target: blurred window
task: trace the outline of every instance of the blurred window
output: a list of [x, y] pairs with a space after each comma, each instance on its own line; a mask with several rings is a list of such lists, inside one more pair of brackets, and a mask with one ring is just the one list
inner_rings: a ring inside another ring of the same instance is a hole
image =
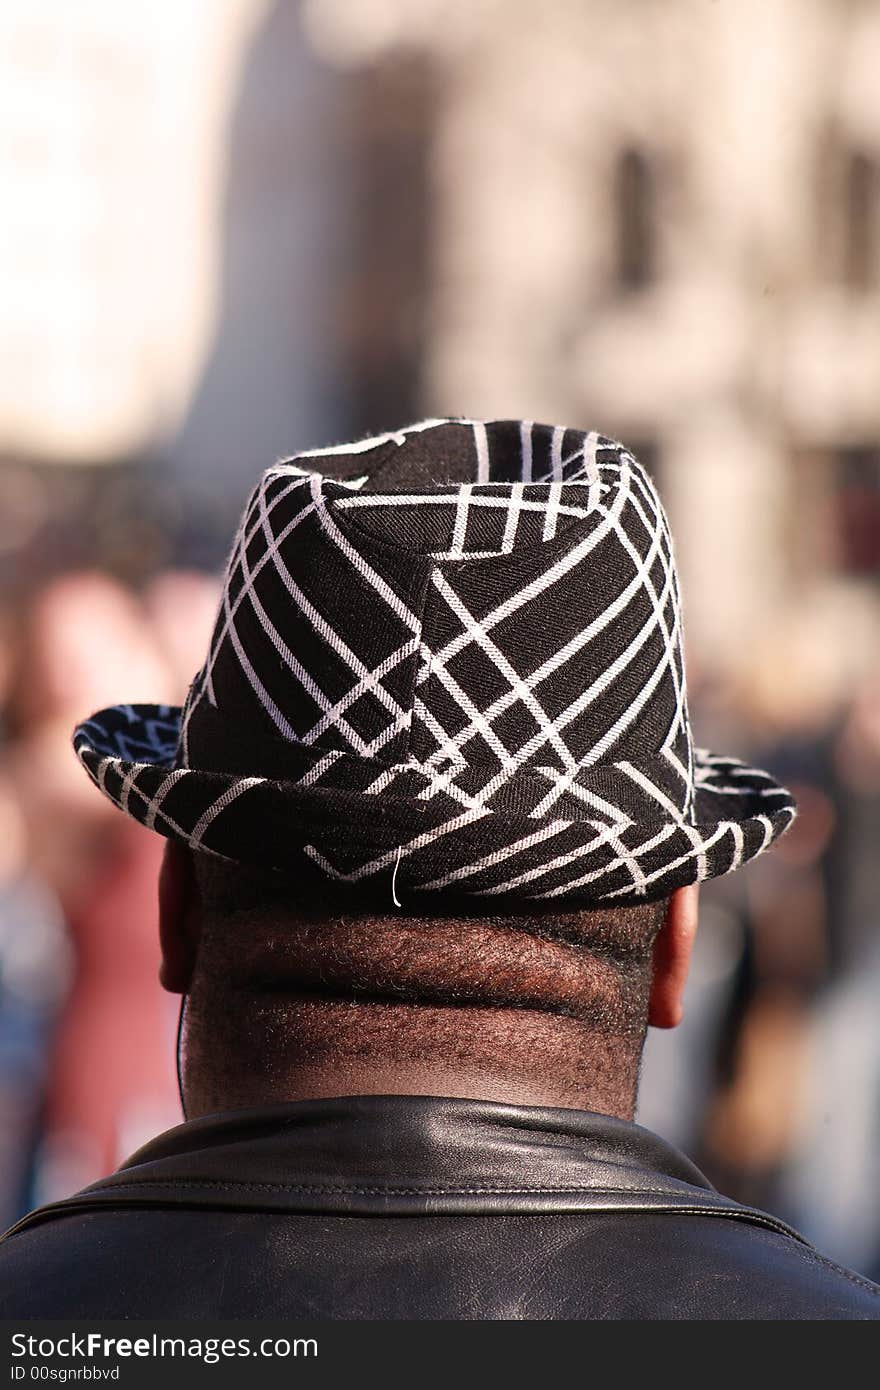
[[834, 477], [841, 568], [849, 574], [880, 575], [880, 445], [846, 447], [837, 451], [835, 458]]
[[850, 151], [846, 157], [843, 193], [844, 224], [842, 276], [848, 284], [859, 289], [869, 288], [877, 283], [878, 203], [880, 199], [880, 168], [877, 161], [862, 151]]
[[421, 374], [424, 357], [430, 263], [430, 153], [437, 115], [438, 76], [429, 59], [411, 53], [404, 64], [389, 60], [372, 65], [348, 78], [347, 148], [350, 156], [351, 241], [349, 278], [339, 299], [343, 307], [342, 349], [347, 360], [350, 382], [347, 405], [352, 436], [394, 428], [401, 419], [416, 418], [420, 411]]
[[656, 197], [655, 176], [647, 157], [640, 151], [631, 148], [623, 151], [619, 158], [615, 177], [617, 278], [622, 288], [632, 290], [643, 288], [655, 277]]

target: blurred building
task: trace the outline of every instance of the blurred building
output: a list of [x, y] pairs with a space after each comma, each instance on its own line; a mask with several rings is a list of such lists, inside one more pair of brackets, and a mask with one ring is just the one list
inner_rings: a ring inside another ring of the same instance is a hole
[[[138, 554], [133, 577], [167, 560], [157, 531], [179, 525], [181, 508], [196, 518], [180, 528], [201, 559], [220, 562], [231, 522], [255, 471], [295, 445], [323, 443], [339, 391], [330, 334], [338, 259], [346, 245], [342, 179], [334, 174], [333, 79], [305, 48], [297, 6], [262, 0], [161, 0], [147, 6], [95, 0], [71, 7], [62, 0], [8, 0], [0, 16], [0, 180], [3, 188], [0, 260], [0, 508], [10, 524], [0, 542], [0, 557], [61, 521], [61, 529], [91, 528], [78, 551], [66, 534], [59, 537], [61, 567], [98, 556], [125, 570], [132, 547]], [[122, 537], [153, 520], [150, 536]]]
[[[429, 55], [439, 85], [431, 144], [431, 247], [422, 400], [427, 413], [527, 417], [590, 425], [631, 442], [658, 474], [677, 530], [692, 644], [706, 663], [740, 660], [759, 620], [809, 596], [824, 637], [839, 649], [841, 677], [877, 619], [865, 585], [880, 572], [880, 104], [875, 77], [880, 61], [880, 9], [866, 0], [742, 0], [734, 6], [699, 0], [476, 0], [464, 7], [433, 0], [307, 0], [303, 16], [315, 49], [344, 71], [373, 70], [377, 106], [389, 74]], [[400, 219], [414, 216], [404, 191], [394, 209]]]
[[[0, 410], [0, 454], [10, 460], [142, 461], [219, 534], [256, 468], [279, 454], [427, 414], [515, 415], [592, 426], [631, 442], [658, 475], [677, 529], [692, 645], [703, 664], [727, 666], [749, 642], [757, 621], [809, 601], [846, 682], [849, 655], [869, 651], [880, 549], [880, 106], [873, 75], [880, 60], [880, 12], [870, 0], [545, 0], [474, 0], [465, 7], [442, 0], [230, 0], [124, 8], [101, 0], [71, 9], [55, 0], [12, 0], [0, 24], [0, 120], [4, 124]], [[12, 512], [35, 509], [14, 490]]]
[[122, 6], [103, 0], [70, 7], [55, 0], [7, 0], [0, 19], [0, 173], [5, 209], [0, 225], [0, 304], [0, 440], [6, 453], [70, 460], [113, 461], [155, 447], [180, 422], [216, 325], [212, 289], [220, 271], [219, 210], [223, 194], [225, 121], [235, 95], [241, 59], [263, 6], [256, 0]]

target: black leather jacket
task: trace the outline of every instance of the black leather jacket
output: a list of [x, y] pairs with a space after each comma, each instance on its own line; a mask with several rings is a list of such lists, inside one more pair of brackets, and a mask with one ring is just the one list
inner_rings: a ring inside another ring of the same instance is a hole
[[287, 1104], [214, 1116], [183, 1124], [149, 1143], [115, 1174], [67, 1201], [33, 1212], [0, 1242], [0, 1317], [29, 1318], [555, 1319], [880, 1319], [880, 1287], [827, 1261], [780, 1221], [719, 1196], [687, 1158], [639, 1126], [586, 1112], [423, 1097], [359, 1097]]

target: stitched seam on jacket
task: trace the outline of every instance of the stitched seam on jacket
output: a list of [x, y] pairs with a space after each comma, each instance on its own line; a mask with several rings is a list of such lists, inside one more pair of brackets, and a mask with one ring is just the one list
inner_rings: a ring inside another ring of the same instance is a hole
[[[873, 1285], [821, 1256], [798, 1233], [770, 1214], [738, 1205], [718, 1206], [668, 1202], [667, 1206], [649, 1207], [587, 1208], [583, 1214], [666, 1214], [678, 1216], [699, 1216], [738, 1220], [786, 1237], [797, 1247], [807, 1246], [798, 1252], [811, 1263], [819, 1263], [844, 1275], [873, 1293], [880, 1292]], [[75, 1198], [68, 1199], [54, 1207], [37, 1208], [0, 1236], [0, 1243], [45, 1221], [101, 1209], [101, 1203], [94, 1198], [101, 1194], [92, 1194], [80, 1202]], [[597, 1190], [589, 1187], [562, 1189], [533, 1188], [517, 1189], [506, 1188], [456, 1189], [397, 1189], [397, 1193], [423, 1195], [469, 1195], [483, 1192], [504, 1195], [523, 1193], [546, 1195], [575, 1195]], [[158, 1180], [152, 1185], [158, 1187], [212, 1186], [223, 1190], [266, 1187], [288, 1191], [327, 1192], [327, 1188], [292, 1187], [279, 1184], [225, 1184], [215, 1180], [180, 1179], [176, 1180]], [[345, 1187], [328, 1190], [356, 1195], [386, 1195], [390, 1189], [356, 1189]], [[602, 1188], [603, 1195], [633, 1195], [632, 1189]], [[667, 1189], [642, 1189], [642, 1195], [672, 1196]], [[526, 1214], [515, 1213], [479, 1213], [486, 1216], [505, 1215], [522, 1221]], [[117, 1184], [112, 1187], [123, 1195], [135, 1185]], [[293, 1211], [282, 1215], [298, 1215]], [[335, 1213], [344, 1216], [351, 1213]]]
[[[110, 1184], [80, 1195], [86, 1199], [100, 1197], [103, 1193], [133, 1191], [157, 1187], [210, 1187], [226, 1191], [247, 1190], [268, 1190], [308, 1194], [395, 1195], [447, 1195], [451, 1196], [492, 1194], [505, 1195], [544, 1195], [548, 1196], [589, 1193], [632, 1196], [657, 1195], [675, 1200], [679, 1194], [666, 1188], [642, 1188], [596, 1187], [589, 1185], [554, 1188], [524, 1186], [518, 1187], [489, 1185], [470, 1187], [450, 1186], [428, 1187], [377, 1186], [371, 1187], [354, 1187], [346, 1184], [330, 1185], [289, 1184], [266, 1182], [225, 1182], [218, 1180], [191, 1178], [175, 1179], [142, 1179], [135, 1183]], [[752, 1211], [735, 1204], [729, 1207], [722, 1203], [717, 1207], [710, 1203], [706, 1210]]]
[[271, 1183], [267, 1182], [228, 1183], [217, 1180], [195, 1179], [142, 1180], [142, 1184], [111, 1184], [85, 1195], [87, 1200], [111, 1192], [122, 1195], [141, 1185], [145, 1188], [209, 1188], [225, 1192], [246, 1191], [272, 1191], [306, 1195], [399, 1196], [476, 1196], [485, 1195], [508, 1196], [530, 1195], [550, 1197], [594, 1193], [598, 1196], [661, 1196], [672, 1202], [674, 1208], [694, 1214], [720, 1215], [741, 1219], [785, 1235], [796, 1243], [808, 1245], [804, 1238], [783, 1222], [770, 1214], [742, 1206], [708, 1203], [704, 1206], [675, 1201], [677, 1194], [666, 1188], [642, 1188], [635, 1192], [629, 1188], [605, 1187], [598, 1189], [588, 1185], [563, 1188], [492, 1186], [469, 1187], [352, 1187], [348, 1185], [315, 1185]]

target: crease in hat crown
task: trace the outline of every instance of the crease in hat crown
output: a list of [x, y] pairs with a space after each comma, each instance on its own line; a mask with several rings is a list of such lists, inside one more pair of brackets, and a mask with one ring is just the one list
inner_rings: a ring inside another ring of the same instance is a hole
[[298, 455], [267, 470], [250, 496], [228, 563], [221, 606], [208, 654], [183, 709], [121, 705], [87, 720], [75, 734], [76, 751], [101, 790], [144, 824], [200, 850], [292, 871], [305, 859], [330, 878], [368, 886], [394, 873], [398, 892], [597, 902], [645, 899], [730, 870], [767, 847], [794, 817], [793, 799], [764, 771], [694, 748], [687, 706], [680, 593], [668, 523], [652, 480], [627, 449], [600, 434], [518, 421], [434, 420], [348, 446]]

